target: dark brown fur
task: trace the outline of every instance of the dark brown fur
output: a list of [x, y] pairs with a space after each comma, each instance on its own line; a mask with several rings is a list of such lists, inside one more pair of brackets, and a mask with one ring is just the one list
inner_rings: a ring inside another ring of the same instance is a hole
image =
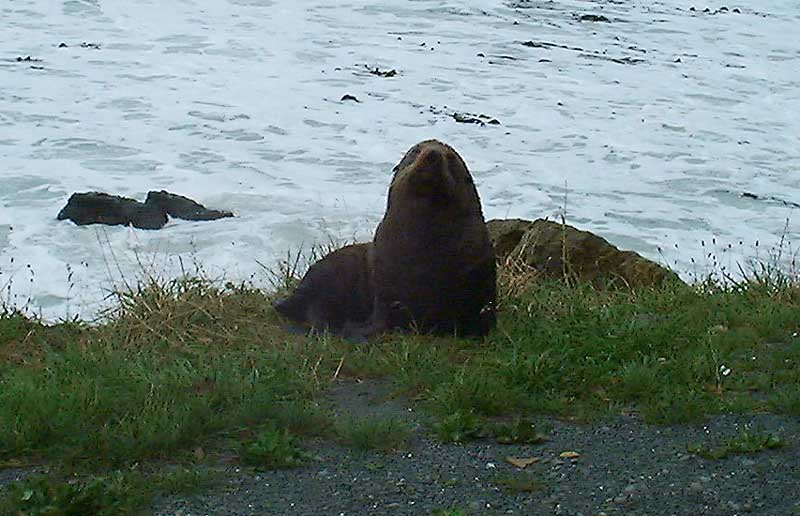
[[436, 140], [429, 140], [413, 146], [396, 167], [389, 191], [386, 214], [376, 230], [370, 254], [371, 280], [374, 292], [373, 311], [366, 334], [399, 328], [431, 333], [470, 336], [485, 336], [495, 324], [496, 278], [495, 258], [475, 185], [465, 163], [454, 149]]
[[365, 324], [372, 310], [373, 293], [370, 284], [367, 262], [370, 243], [348, 245], [329, 254], [311, 266], [292, 295], [274, 305], [277, 311], [291, 320], [308, 325], [318, 330], [329, 330], [333, 332], [347, 334], [352, 333], [354, 327]]
[[350, 336], [363, 337], [396, 329], [460, 336], [484, 336], [495, 324], [496, 279], [495, 257], [483, 216], [477, 191], [464, 161], [451, 147], [435, 140], [429, 140], [413, 146], [396, 167], [389, 191], [386, 214], [377, 229], [372, 243], [350, 245], [329, 254], [310, 268], [293, 294], [275, 305], [278, 312], [295, 321]]

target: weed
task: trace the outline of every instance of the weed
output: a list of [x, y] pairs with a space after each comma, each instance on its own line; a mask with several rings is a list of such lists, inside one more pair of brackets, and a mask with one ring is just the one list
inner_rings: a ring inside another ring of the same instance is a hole
[[432, 511], [431, 516], [467, 516], [467, 511], [460, 508], [455, 507], [449, 508], [436, 509]]
[[213, 470], [200, 470], [177, 467], [161, 473], [144, 474], [136, 470], [118, 470], [98, 476], [81, 477], [52, 474], [35, 475], [9, 485], [4, 492], [0, 492], [0, 514], [18, 516], [113, 516], [124, 514], [142, 514], [156, 492], [165, 495], [182, 495], [216, 488], [221, 478], [221, 473]]
[[795, 388], [784, 388], [775, 393], [769, 404], [771, 408], [777, 412], [793, 416], [800, 416], [800, 382]]
[[35, 476], [10, 485], [0, 502], [0, 513], [17, 516], [82, 516], [90, 514], [100, 516], [123, 514], [134, 514], [137, 510], [150, 502], [150, 496], [141, 489], [141, 479], [132, 480], [124, 474], [117, 473], [107, 477], [97, 477], [86, 480], [68, 481], [55, 477], [45, 475]]
[[410, 425], [398, 419], [391, 418], [385, 419], [365, 419], [350, 419], [340, 423], [337, 427], [337, 433], [344, 443], [363, 451], [373, 450], [384, 451], [390, 451], [405, 448], [412, 436], [412, 429]]
[[438, 439], [443, 442], [448, 442], [459, 443], [480, 437], [483, 426], [481, 420], [473, 412], [456, 412], [448, 416], [443, 417], [435, 426], [435, 434]]
[[708, 447], [701, 445], [692, 445], [687, 448], [689, 452], [707, 459], [723, 459], [733, 455], [755, 453], [767, 450], [784, 448], [787, 444], [779, 435], [757, 432], [753, 432], [747, 429], [743, 429], [737, 436], [727, 440], [717, 447]]
[[492, 434], [499, 444], [538, 444], [546, 441], [546, 435], [538, 431], [535, 424], [531, 421], [524, 418], [518, 417], [509, 423], [496, 423], [488, 427], [488, 432]]
[[286, 431], [274, 429], [263, 430], [253, 441], [243, 444], [240, 451], [240, 457], [243, 463], [263, 469], [276, 469], [298, 467], [310, 458], [309, 454], [299, 447], [295, 438]]
[[492, 479], [492, 482], [499, 487], [510, 493], [522, 493], [538, 491], [544, 488], [544, 483], [537, 474], [529, 472], [522, 472], [514, 474], [499, 474]]

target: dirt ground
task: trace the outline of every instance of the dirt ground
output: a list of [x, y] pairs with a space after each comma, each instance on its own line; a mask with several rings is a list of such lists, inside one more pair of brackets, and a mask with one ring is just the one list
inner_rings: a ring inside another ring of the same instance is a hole
[[[662, 515], [732, 515], [745, 514], [782, 516], [800, 514], [800, 420], [767, 414], [713, 417], [702, 424], [664, 427], [648, 425], [631, 415], [592, 425], [578, 425], [551, 419], [540, 422], [547, 431], [547, 441], [534, 445], [502, 445], [488, 439], [461, 445], [439, 443], [428, 436], [419, 424], [421, 416], [401, 400], [388, 398], [389, 386], [376, 381], [360, 383], [347, 381], [333, 387], [329, 398], [338, 413], [360, 417], [370, 416], [399, 417], [415, 425], [416, 431], [408, 449], [392, 453], [365, 453], [324, 442], [312, 450], [316, 460], [299, 469], [259, 472], [236, 467], [226, 468], [226, 486], [212, 494], [157, 501], [157, 515], [310, 515], [429, 514], [438, 509], [459, 509], [467, 514]], [[787, 447], [713, 460], [689, 453], [686, 447], [698, 444], [713, 446], [746, 430], [779, 436]], [[507, 457], [539, 459], [522, 470], [507, 462]], [[578, 458], [561, 458], [564, 451], [576, 451]]]

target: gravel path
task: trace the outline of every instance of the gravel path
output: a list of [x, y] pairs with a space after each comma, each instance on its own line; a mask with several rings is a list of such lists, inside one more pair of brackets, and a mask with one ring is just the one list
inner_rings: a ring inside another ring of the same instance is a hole
[[[159, 501], [156, 513], [160, 515], [310, 515], [429, 514], [436, 509], [458, 507], [470, 514], [661, 515], [726, 515], [749, 514], [785, 516], [800, 513], [800, 419], [768, 415], [718, 416], [701, 425], [664, 427], [646, 425], [631, 416], [597, 425], [575, 425], [549, 419], [548, 441], [538, 445], [503, 445], [487, 440], [461, 445], [442, 444], [430, 439], [419, 427], [408, 450], [391, 454], [363, 453], [328, 443], [318, 444], [315, 461], [300, 469], [260, 472], [233, 467], [228, 469], [227, 486], [212, 494]], [[356, 416], [402, 417], [417, 424], [420, 416], [396, 400], [387, 399], [388, 387], [381, 382], [343, 382], [332, 388], [331, 399], [338, 412]], [[688, 444], [712, 445], [739, 434], [744, 427], [781, 436], [789, 447], [709, 461], [686, 452]], [[541, 488], [530, 492], [511, 491], [498, 484], [497, 479], [531, 475], [541, 481]], [[540, 458], [523, 471], [504, 461], [507, 456]], [[563, 459], [558, 456], [566, 450], [580, 453], [577, 459]]]

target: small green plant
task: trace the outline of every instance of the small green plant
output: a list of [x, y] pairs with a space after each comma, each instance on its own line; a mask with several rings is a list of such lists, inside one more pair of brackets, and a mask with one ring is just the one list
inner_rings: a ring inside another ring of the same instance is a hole
[[210, 490], [218, 486], [223, 478], [223, 475], [221, 471], [210, 469], [202, 469], [178, 467], [169, 471], [154, 476], [149, 482], [158, 492], [168, 495], [182, 495]]
[[619, 393], [622, 401], [637, 401], [644, 400], [652, 396], [660, 384], [658, 373], [658, 364], [651, 360], [650, 357], [646, 357], [641, 361], [630, 362], [623, 365], [620, 372], [620, 380]]
[[500, 444], [537, 444], [546, 441], [546, 435], [537, 430], [535, 423], [527, 419], [518, 417], [509, 423], [497, 423], [489, 427], [488, 430]]
[[714, 400], [708, 393], [693, 391], [687, 391], [673, 386], [664, 387], [662, 392], [655, 395], [641, 406], [641, 413], [646, 423], [659, 424], [676, 424], [689, 423], [701, 421], [713, 406]]
[[467, 516], [467, 511], [463, 509], [453, 507], [455, 508], [448, 508], [436, 509], [432, 511], [431, 516]]
[[294, 437], [290, 435], [288, 431], [271, 428], [261, 432], [255, 440], [241, 446], [240, 457], [243, 463], [260, 468], [273, 469], [290, 468], [300, 466], [311, 456], [298, 446]]
[[455, 412], [443, 418], [439, 423], [435, 425], [435, 434], [440, 441], [447, 442], [459, 443], [478, 438], [481, 436], [482, 428], [482, 423], [480, 418], [471, 412]]
[[689, 452], [707, 459], [712, 459], [716, 460], [726, 458], [733, 455], [740, 454], [756, 453], [764, 450], [785, 448], [786, 443], [780, 436], [773, 434], [754, 432], [745, 429], [737, 436], [727, 440], [717, 447], [708, 447], [701, 445], [691, 445], [687, 448]]
[[136, 509], [140, 508], [150, 502], [150, 496], [142, 488], [141, 479], [132, 479], [120, 472], [109, 477], [97, 477], [86, 480], [68, 481], [53, 476], [41, 475], [28, 478], [22, 481], [11, 484], [0, 503], [0, 514], [16, 516], [80, 516], [93, 515], [100, 516], [136, 513]]
[[13, 341], [24, 337], [34, 325], [32, 322], [27, 319], [24, 315], [19, 312], [0, 306], [0, 346]]
[[796, 387], [787, 386], [782, 389], [777, 391], [773, 396], [770, 405], [772, 409], [780, 413], [795, 416], [800, 416], [800, 382], [797, 382]]
[[221, 473], [213, 470], [200, 470], [177, 467], [168, 471], [146, 475], [138, 471], [115, 471], [102, 476], [83, 478], [66, 478], [56, 474], [32, 476], [10, 484], [4, 491], [0, 491], [0, 514], [11, 516], [114, 516], [125, 514], [141, 514], [146, 506], [150, 504], [154, 494], [178, 495], [212, 489], [219, 484]]
[[371, 450], [388, 451], [399, 449], [406, 446], [412, 435], [412, 429], [409, 424], [395, 418], [381, 419], [368, 419], [349, 419], [337, 426], [337, 433], [345, 443], [355, 448], [365, 451]]
[[492, 481], [494, 484], [510, 493], [534, 492], [543, 489], [544, 485], [542, 481], [536, 474], [528, 472], [523, 472], [518, 474], [498, 474]]

